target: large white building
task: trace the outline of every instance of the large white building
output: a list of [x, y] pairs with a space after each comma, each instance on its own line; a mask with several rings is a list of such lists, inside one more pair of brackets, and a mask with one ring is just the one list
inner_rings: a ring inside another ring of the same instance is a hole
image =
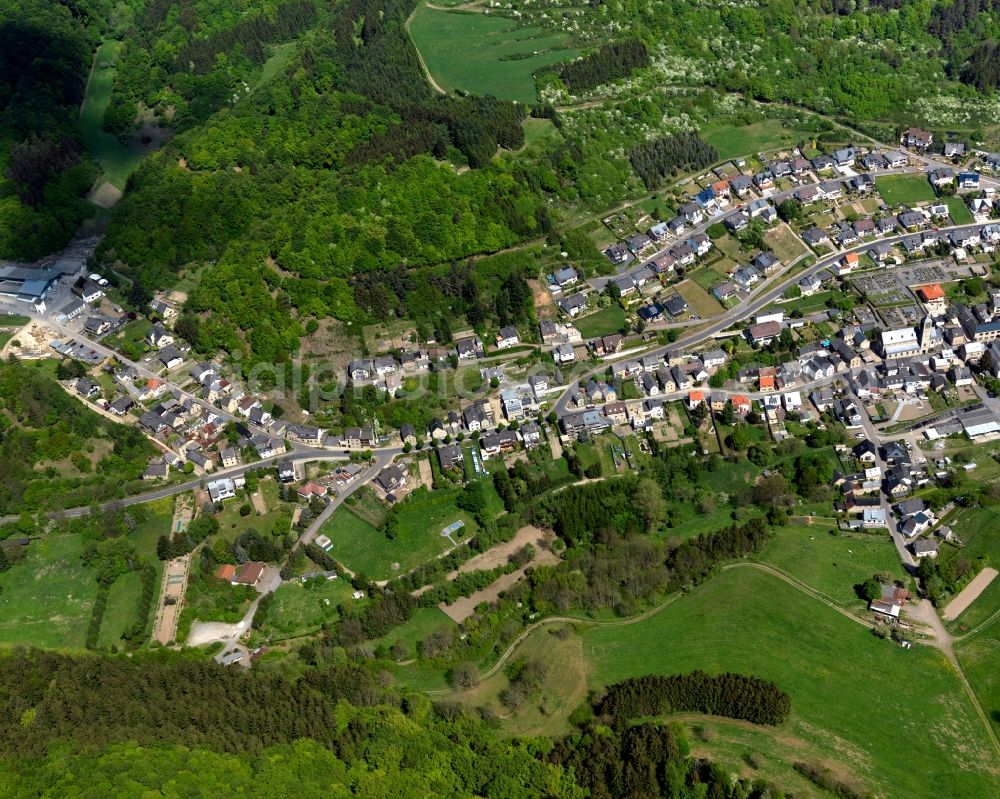
[[920, 353], [921, 348], [916, 329], [912, 327], [907, 327], [881, 332], [880, 343], [883, 356], [886, 360], [904, 358]]

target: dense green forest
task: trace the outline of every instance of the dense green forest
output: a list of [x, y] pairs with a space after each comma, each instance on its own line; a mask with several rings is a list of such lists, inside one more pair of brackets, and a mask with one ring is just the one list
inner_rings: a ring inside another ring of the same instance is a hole
[[[43, 508], [50, 510], [86, 505], [92, 502], [120, 497], [142, 485], [141, 474], [148, 461], [157, 451], [136, 427], [114, 422], [88, 409], [77, 399], [69, 395], [44, 368], [12, 362], [0, 364], [0, 516]], [[79, 370], [75, 363], [67, 363], [62, 368], [62, 376], [71, 376]]]
[[83, 148], [77, 119], [94, 51], [111, 5], [110, 0], [78, 0], [70, 4], [50, 0], [3, 0], [0, 4], [0, 258], [34, 259], [61, 247], [90, 211], [83, 197], [93, 180], [93, 168]]
[[[655, 724], [610, 728], [587, 724], [565, 743], [548, 739], [502, 740], [492, 726], [446, 702], [435, 706], [422, 694], [399, 694], [375, 670], [349, 663], [309, 671], [295, 679], [230, 669], [170, 653], [114, 658], [74, 657], [31, 650], [3, 655], [0, 671], [0, 737], [4, 753], [0, 789], [4, 796], [148, 796], [150, 790], [166, 796], [251, 793], [255, 796], [286, 796], [291, 789], [302, 796], [494, 797], [498, 799], [662, 795], [682, 799], [707, 796], [738, 799], [782, 796], [763, 782], [733, 780], [730, 774], [690, 757], [681, 729]], [[662, 780], [663, 794], [646, 792]]]

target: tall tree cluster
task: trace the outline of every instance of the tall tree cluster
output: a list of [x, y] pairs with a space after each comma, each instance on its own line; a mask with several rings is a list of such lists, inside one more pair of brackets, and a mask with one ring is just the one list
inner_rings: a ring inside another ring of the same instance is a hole
[[604, 45], [594, 52], [575, 61], [563, 65], [559, 72], [561, 78], [571, 92], [578, 93], [597, 87], [601, 84], [629, 76], [633, 69], [649, 66], [650, 61], [648, 52], [644, 43], [634, 37]]
[[696, 132], [682, 132], [638, 144], [629, 151], [629, 157], [633, 167], [648, 189], [652, 189], [659, 185], [663, 180], [680, 172], [698, 170], [715, 163], [719, 158], [717, 149], [702, 140]]

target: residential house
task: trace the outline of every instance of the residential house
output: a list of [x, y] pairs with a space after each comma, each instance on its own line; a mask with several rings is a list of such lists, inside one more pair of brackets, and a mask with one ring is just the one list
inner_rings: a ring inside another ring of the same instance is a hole
[[629, 260], [630, 256], [629, 250], [624, 246], [620, 244], [613, 244], [604, 250], [605, 255], [613, 264], [622, 264]]
[[571, 317], [575, 317], [583, 310], [587, 307], [586, 297], [580, 292], [558, 300], [558, 305], [562, 311]]
[[978, 190], [980, 183], [980, 175], [975, 172], [962, 172], [958, 174], [957, 180], [959, 189], [965, 189]]
[[408, 468], [403, 464], [395, 463], [381, 470], [374, 480], [375, 484], [387, 494], [390, 494], [406, 484], [409, 477], [409, 473]]
[[946, 142], [943, 146], [943, 153], [946, 158], [959, 158], [964, 156], [966, 151], [966, 144], [963, 142]]
[[901, 135], [900, 143], [905, 147], [922, 150], [926, 149], [933, 141], [933, 136], [931, 133], [918, 128], [910, 128]]
[[516, 346], [519, 342], [519, 338], [517, 328], [513, 326], [501, 327], [496, 337], [496, 345], [498, 349], [504, 349]]
[[725, 281], [711, 288], [712, 293], [720, 302], [724, 302], [736, 296], [737, 292], [736, 286], [731, 281]]
[[769, 344], [780, 335], [782, 327], [780, 323], [773, 320], [752, 325], [747, 329], [748, 338], [752, 346], [757, 347], [765, 346]]
[[955, 179], [955, 171], [948, 167], [939, 167], [928, 172], [928, 179], [932, 185], [938, 188], [952, 184]]
[[352, 381], [360, 381], [372, 379], [374, 372], [374, 366], [371, 360], [367, 359], [352, 360], [348, 364], [348, 373]]
[[463, 455], [461, 447], [455, 444], [443, 445], [438, 447], [437, 452], [439, 463], [442, 470], [446, 470], [458, 467], [460, 468], [463, 462]]
[[553, 349], [553, 357], [556, 363], [561, 364], [572, 362], [575, 360], [575, 351], [572, 344], [568, 343], [563, 343]]
[[160, 363], [168, 370], [175, 368], [184, 362], [183, 356], [177, 349], [172, 346], [168, 346], [160, 350], [157, 357]]
[[455, 347], [457, 356], [460, 360], [467, 359], [475, 359], [483, 357], [484, 353], [483, 345], [481, 340], [477, 335], [456, 340]]
[[174, 344], [174, 336], [160, 324], [156, 323], [151, 327], [146, 336], [146, 343], [150, 346], [157, 349], [166, 346]]
[[829, 235], [818, 227], [815, 227], [805, 231], [802, 235], [803, 240], [811, 247], [815, 247], [829, 244], [830, 240]]

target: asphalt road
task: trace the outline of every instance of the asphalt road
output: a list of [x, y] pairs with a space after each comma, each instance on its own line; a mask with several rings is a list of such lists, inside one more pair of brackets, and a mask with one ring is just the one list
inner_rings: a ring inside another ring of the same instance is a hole
[[[206, 482], [226, 477], [233, 478], [261, 468], [272, 466], [279, 461], [287, 459], [293, 462], [320, 461], [345, 461], [350, 459], [342, 450], [336, 451], [302, 447], [304, 448], [284, 453], [256, 462], [223, 469], [186, 481], [128, 497], [107, 501], [97, 506], [101, 511], [117, 507], [126, 507], [172, 496], [198, 488]], [[401, 447], [388, 447], [373, 452], [378, 465], [375, 472], [365, 477], [365, 482], [373, 477], [395, 457], [403, 452]], [[50, 512], [49, 517], [73, 518], [82, 516], [91, 512], [91, 506], [82, 506], [75, 508]], [[18, 521], [20, 516], [0, 517], [0, 524], [8, 524]], [[354, 486], [360, 485], [361, 481], [355, 480]], [[354, 490], [353, 486], [347, 494]]]

